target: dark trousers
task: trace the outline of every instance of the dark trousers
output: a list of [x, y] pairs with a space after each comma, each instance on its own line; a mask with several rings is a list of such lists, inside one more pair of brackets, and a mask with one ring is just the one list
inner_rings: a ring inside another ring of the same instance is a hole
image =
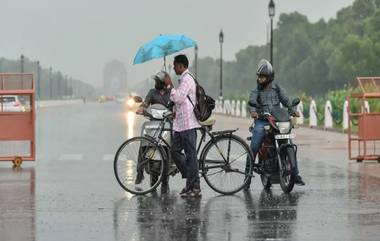
[[[199, 169], [196, 150], [196, 144], [197, 134], [196, 129], [192, 129], [179, 132], [174, 132], [172, 140], [172, 146], [171, 151], [172, 157], [177, 167], [181, 173], [183, 178], [187, 178], [186, 184], [186, 188], [190, 189], [193, 188], [200, 188]], [[184, 154], [181, 152], [184, 151]]]

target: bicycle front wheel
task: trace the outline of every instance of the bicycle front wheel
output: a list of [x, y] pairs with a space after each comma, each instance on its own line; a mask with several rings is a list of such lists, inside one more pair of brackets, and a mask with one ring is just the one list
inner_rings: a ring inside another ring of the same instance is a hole
[[249, 147], [243, 139], [235, 135], [231, 134], [232, 135], [226, 135], [218, 136], [208, 142], [201, 156], [201, 169], [206, 182], [214, 190], [222, 194], [229, 195], [233, 194], [241, 190], [246, 185], [249, 180], [248, 176], [250, 175], [252, 168], [252, 155]]
[[[145, 137], [135, 137], [128, 140], [121, 145], [116, 154], [114, 160], [114, 172], [118, 182], [123, 189], [133, 194], [139, 195], [148, 193], [156, 189], [160, 183], [165, 169], [165, 155], [160, 147], [153, 141]], [[148, 176], [156, 176], [154, 183], [151, 183], [151, 178]]]

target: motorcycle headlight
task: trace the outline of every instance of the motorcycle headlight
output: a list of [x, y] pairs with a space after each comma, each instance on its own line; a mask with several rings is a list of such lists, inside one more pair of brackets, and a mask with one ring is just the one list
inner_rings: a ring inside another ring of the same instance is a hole
[[277, 122], [276, 124], [278, 128], [280, 133], [282, 134], [287, 133], [289, 133], [291, 128], [290, 122]]
[[153, 118], [158, 119], [162, 119], [163, 117], [164, 110], [163, 112], [163, 110], [159, 110], [153, 109], [151, 111]]

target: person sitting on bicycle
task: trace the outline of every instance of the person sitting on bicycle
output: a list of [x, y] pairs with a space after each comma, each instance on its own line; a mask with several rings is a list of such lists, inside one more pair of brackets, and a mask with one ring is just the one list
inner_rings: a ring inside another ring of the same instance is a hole
[[[155, 87], [151, 89], [150, 90], [146, 96], [144, 101], [140, 106], [140, 107], [137, 111], [138, 115], [143, 113], [143, 109], [148, 107], [154, 104], [161, 104], [165, 106], [166, 108], [170, 108], [171, 101], [170, 100], [170, 89], [166, 88], [165, 83], [165, 77], [169, 74], [164, 71], [160, 71], [160, 72], [153, 76], [153, 78], [155, 82]], [[138, 171], [137, 169], [137, 174], [135, 182], [135, 184], [140, 184], [144, 178], [144, 169], [139, 169]], [[163, 180], [163, 185], [167, 185], [167, 181], [165, 177]]]
[[[250, 103], [254, 103], [256, 106], [260, 106], [261, 111], [270, 113], [276, 107], [280, 107], [280, 103], [289, 109], [289, 112], [292, 116], [299, 117], [299, 113], [291, 107], [291, 103], [285, 92], [283, 88], [278, 85], [273, 83], [274, 79], [274, 71], [272, 66], [269, 61], [264, 59], [260, 61], [260, 62], [256, 73], [258, 77], [257, 82], [257, 87], [251, 91], [249, 99]], [[268, 121], [260, 119], [259, 118], [258, 110], [254, 107], [250, 105], [250, 113], [251, 117], [255, 120], [255, 124], [252, 132], [251, 147], [254, 158], [255, 159], [258, 152], [264, 140], [265, 135], [265, 131], [264, 126], [269, 124]], [[297, 160], [296, 162], [296, 174], [295, 183], [299, 185], [305, 185], [301, 177], [298, 173]], [[250, 188], [250, 179], [246, 189]]]

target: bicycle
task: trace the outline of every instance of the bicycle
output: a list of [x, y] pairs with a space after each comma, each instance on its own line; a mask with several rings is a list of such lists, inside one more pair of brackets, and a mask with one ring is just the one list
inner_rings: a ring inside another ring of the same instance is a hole
[[[171, 158], [171, 146], [168, 140], [168, 132], [172, 133], [172, 130], [167, 128], [166, 122], [171, 126], [173, 115], [169, 110], [161, 114], [144, 111], [143, 115], [151, 120], [159, 121], [159, 125], [156, 132], [152, 135], [147, 135], [134, 137], [125, 141], [119, 148], [116, 153], [114, 160], [114, 171], [117, 181], [123, 189], [133, 194], [140, 195], [149, 193], [155, 190], [166, 175], [175, 175], [179, 170], [173, 170], [169, 167]], [[216, 120], [209, 120], [201, 124], [201, 127], [197, 129], [201, 134], [201, 138], [197, 148], [197, 157], [199, 165], [199, 170], [201, 175], [212, 189], [221, 194], [230, 195], [235, 193], [243, 189], [247, 183], [252, 169], [253, 158], [250, 148], [244, 140], [233, 133], [238, 130], [211, 131]], [[136, 173], [142, 171], [150, 175], [150, 182], [135, 184]], [[201, 148], [203, 142], [206, 142], [207, 136], [210, 140]]]

